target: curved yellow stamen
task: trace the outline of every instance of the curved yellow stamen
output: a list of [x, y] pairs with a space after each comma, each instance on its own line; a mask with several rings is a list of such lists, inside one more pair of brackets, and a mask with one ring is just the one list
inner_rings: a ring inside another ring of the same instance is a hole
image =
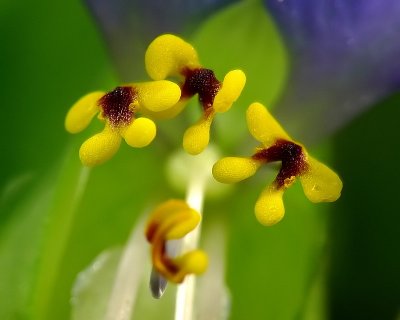
[[206, 269], [208, 264], [208, 260], [206, 254], [200, 250], [195, 250], [174, 258], [168, 257], [165, 249], [167, 240], [175, 239], [179, 239], [183, 237], [191, 231], [199, 224], [201, 217], [199, 213], [188, 206], [187, 203], [181, 200], [169, 200], [156, 208], [151, 215], [146, 230], [146, 236], [148, 240], [152, 245], [152, 254], [153, 264], [157, 271], [170, 281], [177, 283], [182, 282], [185, 276], [192, 273], [197, 274], [203, 273]]

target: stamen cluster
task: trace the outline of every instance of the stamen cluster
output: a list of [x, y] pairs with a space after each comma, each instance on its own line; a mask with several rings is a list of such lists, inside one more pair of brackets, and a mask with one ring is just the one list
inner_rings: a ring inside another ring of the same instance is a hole
[[[239, 97], [246, 82], [246, 76], [242, 70], [230, 70], [222, 81], [218, 80], [212, 70], [204, 67], [200, 63], [195, 49], [188, 43], [176, 36], [169, 34], [158, 36], [149, 46], [145, 55], [146, 70], [152, 81], [121, 85], [108, 92], [93, 92], [86, 95], [76, 102], [68, 112], [65, 122], [66, 129], [71, 133], [78, 133], [87, 127], [96, 114], [104, 124], [103, 131], [92, 136], [83, 143], [79, 151], [80, 159], [85, 166], [96, 166], [110, 159], [118, 151], [122, 138], [130, 146], [140, 148], [149, 145], [156, 136], [156, 120], [163, 118], [173, 118], [180, 114], [191, 98], [197, 95], [201, 106], [202, 114], [199, 120], [186, 130], [183, 137], [183, 147], [187, 153], [194, 155], [201, 153], [209, 143], [211, 125], [216, 114], [226, 112]], [[326, 166], [310, 156], [304, 147], [289, 136], [261, 103], [255, 102], [250, 105], [246, 113], [248, 127], [252, 136], [262, 144], [250, 157], [225, 157], [216, 162], [211, 170], [216, 181], [224, 183], [235, 183], [253, 176], [261, 166], [274, 162], [279, 162], [281, 166], [276, 177], [259, 196], [254, 208], [257, 219], [263, 224], [269, 226], [281, 220], [284, 214], [283, 193], [299, 178], [306, 196], [311, 202], [331, 202], [339, 198], [343, 186], [339, 176]], [[176, 283], [182, 282], [187, 274], [199, 274], [204, 272], [207, 266], [207, 256], [201, 250], [195, 250], [176, 257], [168, 256], [167, 241], [182, 238], [200, 223], [201, 215], [182, 200], [169, 200], [155, 209], [149, 219], [146, 230], [146, 237], [152, 247], [152, 257], [154, 268], [167, 279]]]

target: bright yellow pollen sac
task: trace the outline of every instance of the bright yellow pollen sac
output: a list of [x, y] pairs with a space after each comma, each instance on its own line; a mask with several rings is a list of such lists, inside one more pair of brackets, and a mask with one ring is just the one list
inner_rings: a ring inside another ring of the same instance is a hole
[[241, 94], [246, 82], [246, 77], [243, 71], [239, 70], [233, 70], [227, 73], [222, 82], [217, 79], [213, 71], [200, 65], [196, 51], [191, 45], [175, 35], [169, 34], [165, 34], [158, 37], [151, 42], [146, 52], [145, 58], [146, 68], [150, 77], [155, 80], [161, 80], [170, 77], [178, 77], [182, 79], [181, 86], [182, 93], [180, 101], [172, 108], [163, 108], [153, 109], [147, 108], [148, 112], [146, 114], [156, 118], [172, 118], [181, 112], [190, 98], [198, 96], [199, 101], [202, 105], [203, 113], [202, 117], [185, 131], [182, 144], [185, 151], [192, 155], [196, 155], [205, 150], [209, 143], [210, 139], [210, 130], [215, 114], [228, 111]]
[[214, 99], [213, 107], [215, 111], [220, 113], [228, 111], [231, 107], [234, 102], [238, 99], [245, 85], [246, 81], [246, 77], [243, 71], [239, 70], [234, 70], [229, 72], [225, 77], [221, 88], [217, 94]]
[[266, 226], [271, 226], [279, 222], [284, 216], [285, 210], [282, 197], [283, 197], [284, 189], [277, 189], [272, 185], [270, 185], [262, 192], [257, 201], [255, 207], [255, 214], [258, 221], [262, 224]]
[[150, 43], [145, 55], [145, 63], [147, 72], [152, 79], [157, 80], [161, 80], [166, 78], [169, 76], [175, 76], [179, 75], [182, 69], [186, 67], [194, 68], [199, 66], [199, 64], [196, 50], [189, 44], [177, 36], [170, 34], [166, 34], [159, 36]]
[[90, 123], [93, 118], [99, 110], [97, 102], [104, 94], [104, 92], [93, 92], [86, 95], [76, 102], [70, 109], [66, 117], [65, 122], [65, 126], [66, 130], [70, 133], [76, 133], [80, 132], [86, 128]]
[[91, 167], [102, 164], [108, 160], [113, 157], [118, 150], [120, 146], [121, 138], [119, 134], [113, 129], [107, 125], [102, 132], [95, 135], [90, 138], [83, 143], [80, 149], [79, 154], [82, 164], [86, 166]]
[[152, 142], [156, 135], [156, 127], [155, 123], [151, 120], [147, 118], [141, 117], [143, 118], [139, 118], [132, 122], [132, 124], [127, 127], [126, 130], [121, 133], [127, 144], [131, 146], [131, 147], [140, 148], [144, 147], [148, 145]]
[[278, 122], [268, 111], [264, 106], [260, 103], [255, 102], [250, 105], [246, 113], [247, 123], [249, 131], [255, 139], [262, 143], [265, 148], [269, 147], [275, 143], [277, 139], [281, 139], [291, 141], [291, 139], [288, 134], [284, 131]]
[[137, 87], [138, 99], [138, 103], [140, 107], [154, 112], [159, 112], [164, 111], [170, 108], [176, 104], [179, 100], [181, 95], [181, 91], [178, 85], [170, 81], [162, 80], [156, 81], [143, 83]]
[[66, 116], [65, 123], [66, 130], [71, 133], [77, 133], [86, 128], [97, 113], [99, 113], [98, 119], [106, 123], [103, 131], [91, 137], [82, 144], [79, 154], [83, 165], [91, 167], [99, 165], [107, 161], [113, 157], [120, 147], [121, 138], [123, 138], [130, 147], [141, 148], [149, 145], [154, 139], [156, 135], [156, 125], [151, 119], [143, 117], [138, 119], [137, 113], [143, 114], [159, 112], [163, 112], [172, 108], [179, 103], [181, 92], [180, 87], [176, 84], [170, 81], [164, 80], [131, 84], [119, 87], [107, 93], [101, 92], [94, 92], [86, 95], [73, 105]]
[[309, 170], [299, 178], [302, 185], [304, 192], [306, 196], [310, 201], [315, 203], [322, 202], [334, 202], [340, 197], [343, 184], [341, 180], [337, 174], [332, 170], [312, 157], [308, 156]]
[[199, 275], [205, 272], [208, 266], [208, 257], [203, 251], [199, 250], [193, 250], [174, 260], [174, 261], [181, 269], [181, 273], [185, 274], [194, 274]]
[[246, 179], [254, 175], [258, 169], [260, 167], [261, 163], [250, 158], [231, 157], [227, 157], [221, 159], [213, 165], [212, 171], [214, 178], [218, 181], [222, 183], [235, 183]]
[[208, 145], [210, 138], [210, 128], [214, 115], [214, 113], [208, 117], [202, 118], [195, 124], [190, 127], [185, 131], [183, 139], [183, 147], [186, 152], [192, 155], [196, 155], [201, 153]]
[[253, 137], [262, 144], [250, 158], [229, 157], [223, 158], [216, 162], [213, 167], [213, 175], [216, 180], [223, 183], [235, 183], [246, 179], [255, 174], [261, 165], [281, 161], [281, 167], [276, 178], [260, 195], [255, 205], [255, 215], [260, 223], [267, 226], [272, 226], [283, 218], [285, 211], [283, 200], [284, 191], [293, 185], [296, 179], [299, 178], [306, 196], [311, 202], [332, 202], [337, 200], [340, 196], [343, 185], [338, 175], [325, 165], [310, 156], [302, 145], [293, 141], [290, 137], [262, 104], [256, 102], [251, 104], [246, 112], [248, 128]]
[[184, 253], [183, 255], [172, 258], [168, 256], [166, 249], [166, 242], [170, 240], [182, 238], [191, 231], [195, 229], [200, 222], [201, 218], [200, 214], [196, 211], [188, 206], [186, 202], [182, 200], [172, 199], [161, 204], [153, 211], [148, 221], [146, 229], [146, 236], [152, 247], [152, 259], [154, 268], [162, 275], [171, 282], [178, 283], [182, 282], [187, 274], [201, 274], [207, 269], [208, 263], [207, 255], [202, 250], [196, 250]]

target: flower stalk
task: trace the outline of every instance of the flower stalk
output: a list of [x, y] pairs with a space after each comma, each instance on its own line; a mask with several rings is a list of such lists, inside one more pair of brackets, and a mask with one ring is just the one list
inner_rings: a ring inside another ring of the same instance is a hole
[[[193, 319], [194, 307], [194, 299], [196, 283], [196, 279], [194, 275], [188, 275], [183, 282], [183, 283], [178, 286], [177, 290], [175, 310], [175, 320], [189, 320]], [[189, 184], [186, 197], [186, 201], [190, 207], [194, 209], [201, 214], [202, 212], [204, 199], [205, 179], [198, 178], [192, 180]], [[197, 227], [182, 240], [182, 251], [194, 250], [198, 245], [201, 232], [201, 223], [199, 223]]]

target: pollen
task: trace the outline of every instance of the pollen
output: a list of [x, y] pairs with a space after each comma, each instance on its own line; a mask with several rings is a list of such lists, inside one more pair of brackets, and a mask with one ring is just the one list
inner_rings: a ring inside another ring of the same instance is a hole
[[171, 257], [167, 255], [166, 244], [168, 240], [174, 240], [182, 238], [196, 227], [200, 223], [201, 217], [199, 213], [193, 209], [189, 207], [185, 201], [176, 199], [171, 199], [161, 204], [152, 212], [148, 221], [145, 233], [148, 242], [152, 245], [151, 252], [153, 265], [156, 270], [168, 280], [175, 283], [181, 283], [188, 274], [202, 274], [207, 269], [208, 263], [207, 255], [202, 250], [195, 250], [184, 253], [176, 257]]
[[283, 218], [285, 211], [283, 200], [284, 191], [288, 188], [299, 178], [306, 196], [311, 202], [332, 202], [337, 200], [340, 196], [342, 188], [342, 181], [336, 173], [326, 166], [310, 156], [304, 147], [290, 138], [280, 125], [271, 115], [265, 107], [259, 103], [252, 103], [247, 110], [247, 122], [250, 132], [256, 140], [262, 143], [253, 155], [247, 158], [235, 157], [221, 158], [213, 167], [213, 175], [216, 180], [223, 183], [235, 183], [251, 177], [263, 165], [275, 162], [280, 162], [280, 169], [274, 181], [264, 189], [255, 204], [255, 214], [260, 223], [269, 226], [276, 224]]
[[210, 138], [210, 129], [216, 113], [222, 113], [228, 111], [232, 105], [240, 96], [246, 81], [246, 77], [243, 71], [239, 70], [232, 70], [227, 73], [223, 81], [219, 81], [212, 70], [204, 67], [200, 64], [196, 50], [188, 43], [179, 37], [169, 34], [164, 34], [154, 39], [147, 49], [145, 58], [147, 73], [155, 80], [164, 79], [168, 77], [176, 77], [180, 79], [180, 85], [182, 92], [180, 101], [168, 111], [162, 112], [162, 117], [175, 116], [181, 112], [185, 107], [189, 99], [197, 95], [200, 103], [202, 107], [203, 113], [198, 121], [186, 130], [183, 137], [183, 147], [186, 152], [193, 155], [199, 154], [208, 146]]
[[179, 101], [181, 93], [179, 86], [171, 81], [163, 80], [140, 83], [136, 83], [129, 85], [119, 86], [107, 93], [101, 92], [96, 92], [90, 93], [80, 99], [72, 106], [67, 114], [65, 121], [66, 130], [71, 133], [78, 133], [86, 128], [90, 123], [96, 114], [99, 114], [98, 118], [104, 122], [104, 128], [102, 132], [96, 134], [89, 138], [82, 144], [79, 152], [79, 156], [83, 165], [91, 167], [102, 164], [112, 158], [119, 149], [122, 138], [130, 147], [140, 148], [148, 146], [155, 138], [157, 129], [153, 120], [147, 117], [142, 116], [145, 110], [162, 110], [167, 109], [174, 105]]

